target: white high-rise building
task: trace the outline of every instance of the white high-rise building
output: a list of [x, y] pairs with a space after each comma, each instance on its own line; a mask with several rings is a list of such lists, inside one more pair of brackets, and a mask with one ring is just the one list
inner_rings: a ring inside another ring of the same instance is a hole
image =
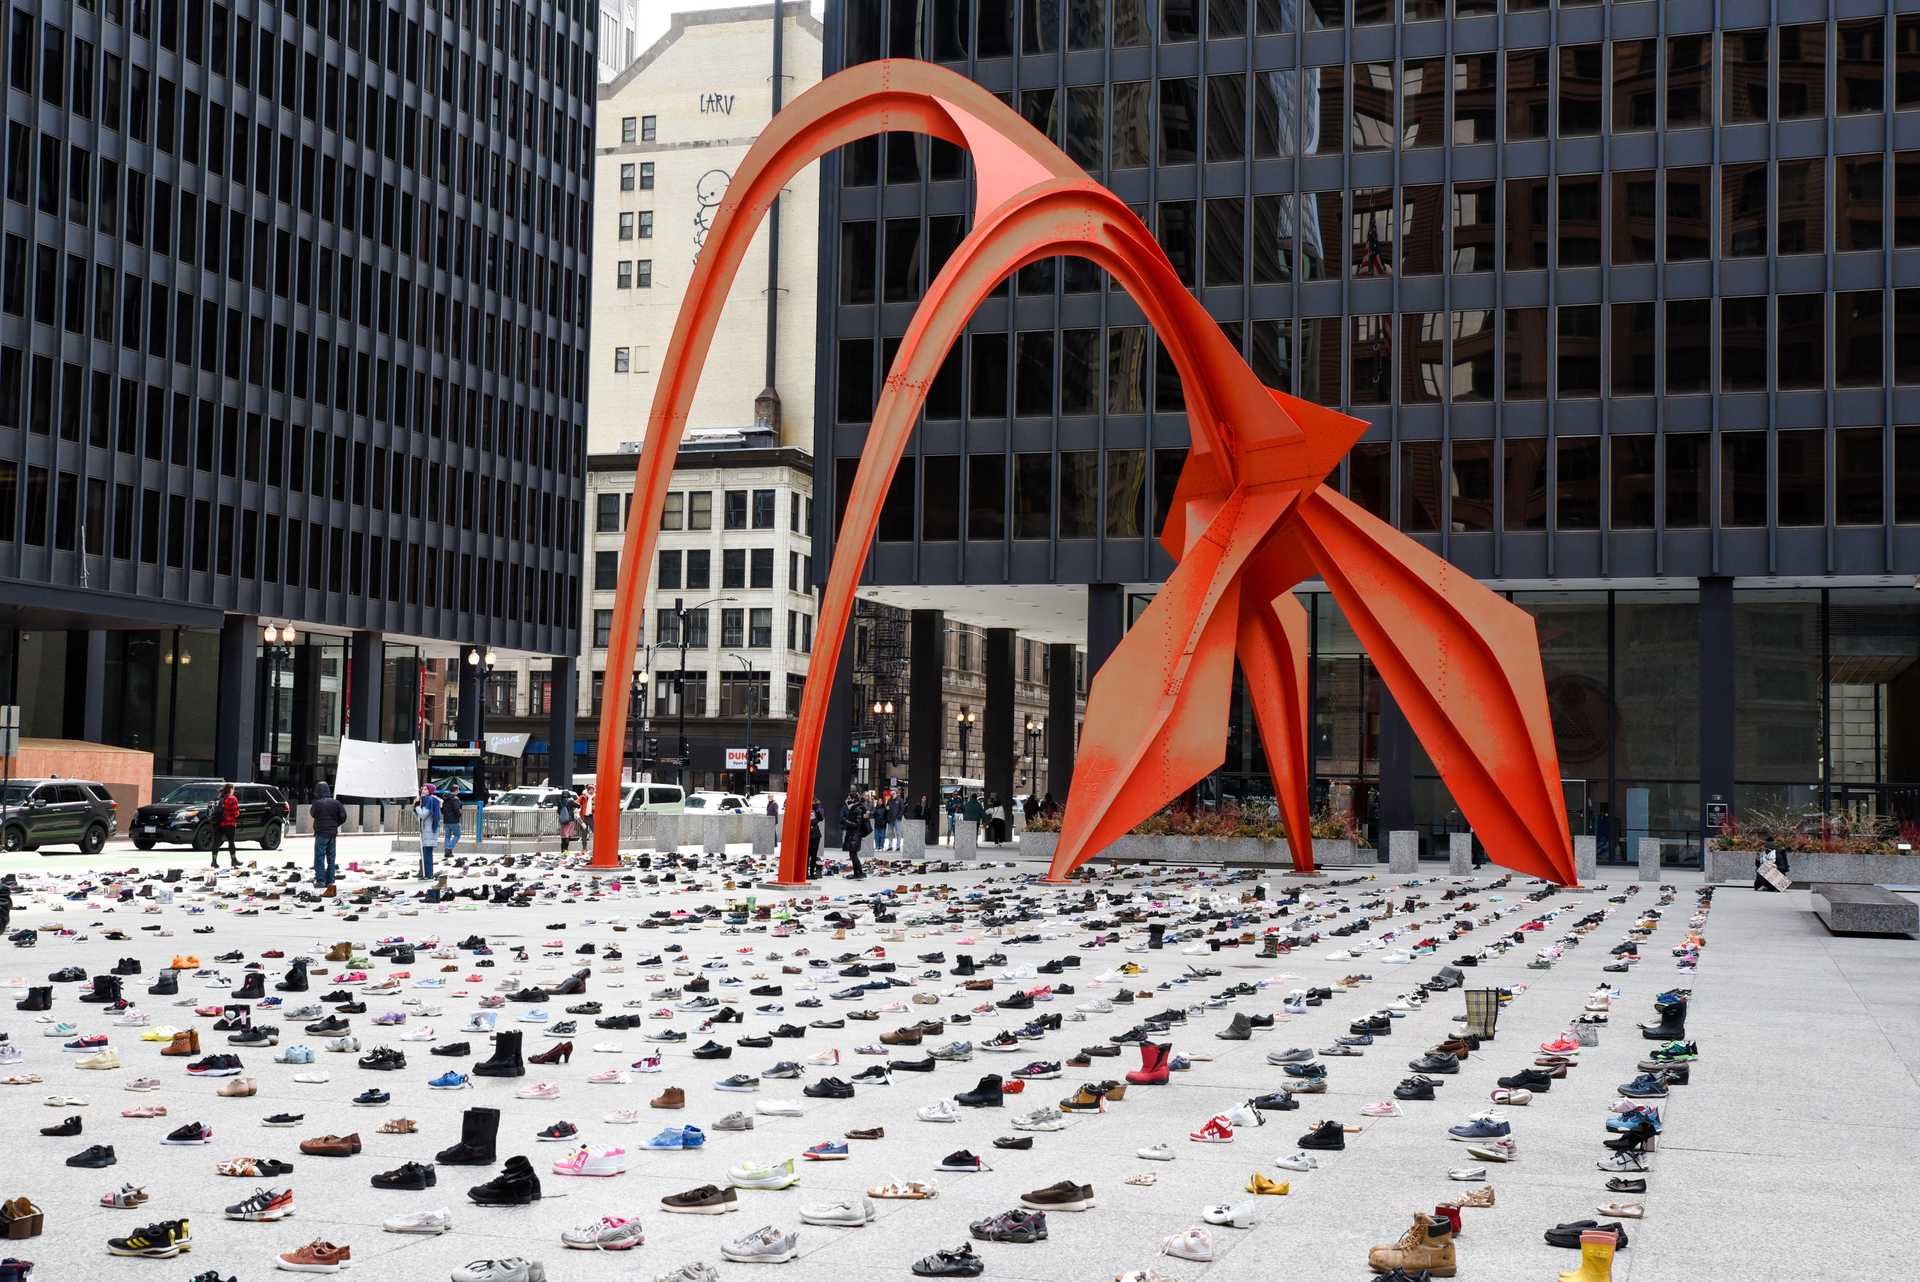
[[615, 78], [639, 56], [641, 48], [639, 27], [642, 4], [658, 4], [661, 0], [599, 0], [598, 79], [603, 84]]

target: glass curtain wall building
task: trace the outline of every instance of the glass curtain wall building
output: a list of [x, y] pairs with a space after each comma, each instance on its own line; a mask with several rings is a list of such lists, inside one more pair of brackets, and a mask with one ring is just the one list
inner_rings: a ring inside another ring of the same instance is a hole
[[[1920, 719], [1920, 169], [1920, 16], [1888, 5], [1681, 0], [843, 0], [827, 10], [831, 68], [894, 55], [940, 61], [994, 91], [1133, 207], [1264, 382], [1363, 418], [1370, 428], [1331, 482], [1361, 505], [1511, 597], [1538, 618], [1571, 815], [1618, 857], [1636, 834], [1694, 843], [1727, 807], [1833, 805], [1915, 816]], [[1146, 593], [1171, 565], [1153, 542], [1188, 444], [1180, 384], [1136, 305], [1087, 263], [1065, 260], [1028, 266], [982, 307], [936, 383], [881, 526], [870, 582], [1118, 584]], [[948, 144], [895, 135], [842, 149], [824, 187], [820, 473], [841, 510], [878, 389], [920, 294], [969, 227], [970, 161]], [[1328, 595], [1303, 590], [1315, 620], [1313, 751], [1318, 792], [1375, 825], [1443, 833], [1460, 819]], [[1258, 797], [1270, 785], [1243, 710], [1220, 787]]]
[[[570, 0], [13, 0], [0, 18], [6, 111], [0, 158], [0, 596], [13, 618], [0, 646], [0, 695], [38, 707], [26, 731], [153, 748], [157, 767], [244, 776], [285, 738], [336, 744], [353, 684], [357, 734], [377, 734], [382, 636], [572, 655], [578, 647], [596, 6]], [[259, 649], [263, 619], [333, 632], [270, 679]], [[306, 693], [271, 732], [255, 709], [285, 682]], [[175, 698], [207, 708], [211, 692], [218, 711], [176, 727]], [[349, 660], [349, 635], [375, 642]]]

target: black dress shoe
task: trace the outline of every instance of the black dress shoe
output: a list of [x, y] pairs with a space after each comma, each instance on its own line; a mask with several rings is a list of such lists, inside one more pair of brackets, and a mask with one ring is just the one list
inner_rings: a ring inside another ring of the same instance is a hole
[[371, 1178], [372, 1186], [378, 1188], [404, 1190], [423, 1190], [437, 1184], [437, 1176], [433, 1165], [414, 1162], [408, 1162], [393, 1170], [374, 1174]]
[[52, 1137], [69, 1137], [76, 1136], [82, 1133], [82, 1118], [78, 1115], [74, 1115], [55, 1125], [41, 1128], [40, 1132], [43, 1136]]
[[472, 1054], [469, 1042], [462, 1041], [444, 1046], [438, 1046], [431, 1049], [430, 1054], [438, 1056], [453, 1057], [466, 1057]]
[[96, 1169], [104, 1168], [116, 1164], [117, 1160], [113, 1147], [109, 1145], [95, 1145], [67, 1159], [65, 1164], [70, 1167]]
[[993, 1142], [994, 1148], [1009, 1150], [1030, 1150], [1033, 1146], [1033, 1138], [1030, 1134], [1017, 1137], [998, 1137]]

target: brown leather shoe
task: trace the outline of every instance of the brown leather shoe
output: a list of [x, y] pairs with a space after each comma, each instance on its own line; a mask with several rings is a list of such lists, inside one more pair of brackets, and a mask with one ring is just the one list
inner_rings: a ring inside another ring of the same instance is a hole
[[360, 1137], [356, 1133], [345, 1136], [328, 1135], [302, 1141], [299, 1147], [303, 1154], [314, 1156], [344, 1157], [359, 1154], [362, 1150]]
[[1440, 1043], [1432, 1049], [1434, 1053], [1444, 1053], [1449, 1054], [1460, 1060], [1466, 1060], [1472, 1048], [1464, 1039], [1452, 1038]]
[[161, 1056], [179, 1057], [201, 1055], [201, 1050], [197, 1030], [190, 1028], [177, 1032], [171, 1043], [160, 1052]]
[[922, 1033], [915, 1027], [902, 1027], [880, 1034], [879, 1041], [883, 1045], [906, 1046], [920, 1045], [922, 1039]]
[[1416, 1212], [1411, 1227], [1395, 1245], [1372, 1247], [1368, 1257], [1368, 1266], [1378, 1273], [1387, 1273], [1397, 1269], [1410, 1274], [1426, 1271], [1437, 1277], [1453, 1277], [1456, 1272], [1456, 1254], [1450, 1226], [1446, 1220], [1434, 1221], [1426, 1213]]
[[669, 1086], [650, 1102], [652, 1107], [662, 1109], [684, 1109], [685, 1099], [683, 1090], [676, 1086]]
[[323, 1240], [317, 1240], [307, 1245], [281, 1254], [278, 1258], [284, 1266], [294, 1271], [313, 1272], [325, 1272], [336, 1271], [346, 1267], [351, 1261], [351, 1247], [338, 1246]]
[[352, 946], [350, 942], [342, 941], [332, 946], [326, 954], [326, 960], [333, 962], [346, 962], [352, 955]]

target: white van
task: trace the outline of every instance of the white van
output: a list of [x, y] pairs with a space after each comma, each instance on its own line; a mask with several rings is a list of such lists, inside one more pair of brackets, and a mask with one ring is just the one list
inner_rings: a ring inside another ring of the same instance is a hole
[[684, 790], [679, 785], [652, 783], [623, 785], [623, 811], [673, 815], [684, 813], [686, 806]]

